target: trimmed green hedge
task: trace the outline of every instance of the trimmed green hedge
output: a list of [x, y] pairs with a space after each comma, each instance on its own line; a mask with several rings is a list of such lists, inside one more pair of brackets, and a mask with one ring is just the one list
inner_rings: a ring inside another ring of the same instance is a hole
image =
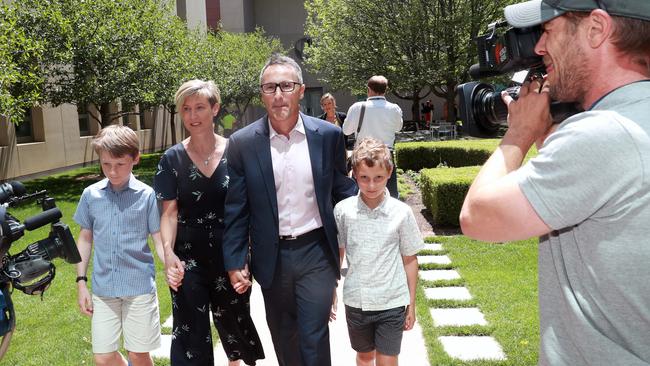
[[[433, 216], [436, 225], [459, 227], [458, 217], [466, 194], [472, 182], [480, 168], [495, 150], [500, 143], [500, 139], [484, 139], [482, 140], [462, 140], [427, 142], [419, 142], [397, 143], [396, 148], [396, 161], [398, 169], [420, 171], [421, 191], [423, 203]], [[538, 153], [534, 145], [527, 154], [524, 160], [526, 161]]]
[[434, 168], [442, 165], [450, 167], [475, 166], [480, 166], [486, 161], [499, 144], [500, 139], [486, 139], [482, 140], [460, 140], [428, 142], [414, 142], [400, 143], [396, 144], [396, 163], [398, 167], [404, 170], [411, 170], [418, 171], [425, 168]]
[[436, 225], [459, 227], [459, 215], [466, 194], [474, 178], [480, 170], [480, 166], [469, 166], [471, 167], [451, 168], [444, 168], [424, 169], [420, 171], [420, 176], [422, 199], [424, 205], [430, 212]]

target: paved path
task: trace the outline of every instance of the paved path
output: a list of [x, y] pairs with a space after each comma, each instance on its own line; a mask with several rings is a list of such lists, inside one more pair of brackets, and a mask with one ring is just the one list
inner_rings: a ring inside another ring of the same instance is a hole
[[[338, 319], [330, 324], [330, 344], [332, 356], [332, 366], [355, 365], [355, 358], [356, 354], [350, 346], [342, 300], [342, 288], [343, 278], [338, 287]], [[266, 359], [257, 362], [258, 366], [278, 366], [274, 352], [269, 331], [266, 323], [263, 299], [259, 285], [255, 283], [253, 289], [253, 293], [251, 297], [251, 314], [256, 325], [265, 351]], [[401, 352], [398, 364], [408, 366], [429, 366], [420, 324], [416, 322], [413, 330], [404, 333]], [[215, 365], [222, 366], [227, 366], [227, 357], [219, 344], [215, 349]]]

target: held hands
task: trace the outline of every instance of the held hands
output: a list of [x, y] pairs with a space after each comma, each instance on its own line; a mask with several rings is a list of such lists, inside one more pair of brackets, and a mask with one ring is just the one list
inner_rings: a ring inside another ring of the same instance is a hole
[[248, 270], [248, 265], [247, 263], [243, 269], [241, 269], [228, 271], [229, 276], [231, 284], [234, 289], [238, 294], [242, 294], [246, 292], [248, 288], [252, 286], [252, 282], [250, 280], [250, 274]]
[[171, 251], [165, 251], [165, 267], [166, 281], [170, 288], [171, 288], [175, 291], [178, 291], [178, 287], [180, 287], [182, 283], [184, 276], [185, 266], [185, 262], [180, 260], [176, 254]]
[[551, 132], [552, 120], [550, 112], [550, 103], [549, 86], [544, 79], [538, 78], [530, 82], [526, 82], [521, 86], [518, 100], [514, 100], [505, 90], [501, 95], [503, 101], [508, 107], [508, 125], [509, 127], [504, 139], [515, 145], [519, 146], [523, 151], [527, 151], [533, 143], [537, 142], [539, 146]]
[[407, 331], [412, 329], [414, 325], [416, 320], [415, 310], [415, 306], [416, 305], [412, 304], [406, 307], [406, 315], [404, 325], [404, 330]]
[[79, 308], [81, 313], [87, 316], [92, 316], [93, 312], [93, 305], [91, 296], [86, 285], [85, 281], [82, 283], [78, 283], [78, 302]]

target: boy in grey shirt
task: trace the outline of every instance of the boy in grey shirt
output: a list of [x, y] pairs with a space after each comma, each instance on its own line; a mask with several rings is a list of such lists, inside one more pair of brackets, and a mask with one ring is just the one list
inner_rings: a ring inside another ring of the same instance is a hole
[[415, 322], [415, 295], [417, 280], [418, 266], [416, 254], [423, 248], [423, 242], [413, 214], [409, 206], [389, 195], [386, 185], [393, 168], [390, 151], [385, 144], [375, 138], [364, 138], [358, 144], [351, 156], [353, 172], [359, 187], [359, 194], [339, 202], [334, 210], [339, 235], [340, 259], [347, 253], [348, 270], [343, 289], [343, 301], [346, 306], [346, 318], [352, 347], [357, 353], [357, 361], [359, 365], [374, 364], [375, 358], [379, 364], [396, 364], [401, 344], [403, 330], [411, 330]]

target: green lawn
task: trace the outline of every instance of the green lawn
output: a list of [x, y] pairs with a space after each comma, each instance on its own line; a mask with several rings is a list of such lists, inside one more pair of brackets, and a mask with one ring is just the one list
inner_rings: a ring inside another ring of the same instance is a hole
[[[537, 364], [539, 333], [537, 299], [537, 239], [501, 244], [493, 244], [474, 241], [463, 236], [431, 237], [428, 242], [443, 243], [443, 251], [429, 254], [445, 254], [450, 257], [452, 264], [448, 266], [437, 266], [447, 269], [456, 269], [461, 276], [461, 280], [431, 282], [421, 281], [418, 291], [418, 317], [424, 332], [431, 365], [533, 365]], [[495, 337], [502, 347], [508, 359], [507, 361], [486, 361], [464, 362], [452, 359], [447, 356], [436, 337], [450, 335], [487, 335]], [[429, 312], [430, 307], [478, 307], [488, 322], [488, 326], [452, 327], [435, 328]], [[425, 299], [423, 287], [450, 286], [466, 286], [474, 299], [467, 301], [433, 301]]]

